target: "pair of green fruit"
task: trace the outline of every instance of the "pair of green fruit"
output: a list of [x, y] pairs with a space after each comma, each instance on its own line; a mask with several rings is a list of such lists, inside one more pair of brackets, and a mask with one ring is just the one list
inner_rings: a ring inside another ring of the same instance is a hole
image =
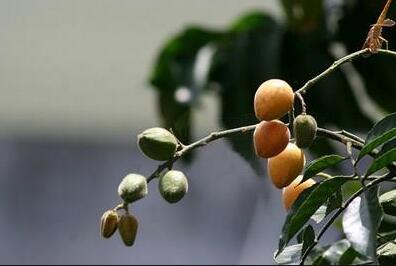
[[[162, 175], [159, 179], [159, 190], [161, 195], [167, 202], [171, 203], [175, 203], [181, 200], [188, 191], [188, 182], [186, 176], [182, 172], [175, 170], [171, 170]], [[144, 176], [137, 174], [129, 174], [124, 177], [120, 184], [118, 188], [118, 193], [121, 198], [128, 204], [136, 201], [146, 196], [148, 191], [146, 178]]]

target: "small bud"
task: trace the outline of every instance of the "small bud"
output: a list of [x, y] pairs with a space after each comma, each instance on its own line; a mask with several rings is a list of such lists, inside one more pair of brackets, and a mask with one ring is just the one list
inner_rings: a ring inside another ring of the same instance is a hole
[[114, 233], [117, 229], [118, 221], [118, 214], [116, 211], [112, 210], [108, 210], [102, 215], [101, 222], [101, 235], [105, 238], [110, 238]]
[[166, 161], [172, 158], [176, 152], [177, 146], [177, 140], [172, 133], [165, 129], [156, 127], [157, 128], [151, 128], [146, 130], [138, 135], [137, 139], [138, 145], [141, 151], [148, 157], [155, 160], [162, 161]]
[[188, 181], [184, 174], [182, 172], [174, 170], [170, 170], [164, 175], [160, 177], [159, 182], [159, 189], [160, 193], [164, 199], [170, 203], [175, 203], [181, 200], [187, 192], [188, 190]]
[[123, 199], [125, 203], [131, 203], [140, 199], [146, 196], [148, 192], [147, 189], [147, 181], [145, 177], [141, 175], [135, 174], [128, 174], [128, 175], [124, 177], [120, 184], [119, 183], [118, 192], [119, 196]]
[[312, 116], [303, 114], [298, 116], [297, 116], [293, 124], [294, 133], [296, 140], [296, 145], [300, 148], [307, 148], [311, 146], [316, 136], [317, 126], [316, 120]]
[[118, 224], [119, 231], [121, 238], [126, 246], [131, 246], [134, 244], [137, 232], [138, 226], [138, 222], [136, 218], [132, 215], [128, 214], [125, 214], [121, 216], [121, 217]]

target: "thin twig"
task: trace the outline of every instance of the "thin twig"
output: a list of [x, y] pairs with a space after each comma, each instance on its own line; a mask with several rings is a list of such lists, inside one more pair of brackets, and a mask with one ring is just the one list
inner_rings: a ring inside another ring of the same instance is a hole
[[295, 91], [295, 95], [300, 101], [302, 110], [301, 108], [301, 111], [304, 116], [306, 113], [306, 104], [302, 95], [300, 94], [302, 93], [296, 92]]
[[149, 182], [157, 177], [166, 169], [170, 169], [175, 162], [186, 154], [197, 148], [205, 146], [211, 142], [218, 139], [235, 135], [239, 134], [248, 133], [254, 131], [257, 125], [256, 124], [232, 129], [210, 133], [209, 135], [193, 143], [188, 145], [184, 145], [182, 149], [176, 152], [173, 158], [158, 166], [158, 168], [147, 178], [147, 182]]
[[[320, 81], [336, 70], [342, 65], [345, 63], [350, 62], [358, 58], [364, 58], [363, 55], [366, 56], [370, 54], [369, 49], [365, 49], [358, 51], [348, 55], [336, 61], [328, 68], [320, 74], [315, 77], [307, 82], [300, 89], [295, 92], [297, 93], [304, 94], [308, 91], [307, 90]], [[384, 54], [394, 56], [396, 57], [396, 52], [388, 50], [383, 49], [379, 49], [381, 50], [378, 50], [378, 54]]]

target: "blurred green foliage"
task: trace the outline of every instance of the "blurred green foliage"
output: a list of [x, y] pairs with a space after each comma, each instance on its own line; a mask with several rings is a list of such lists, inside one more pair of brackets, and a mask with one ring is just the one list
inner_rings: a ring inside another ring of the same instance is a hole
[[[328, 0], [281, 0], [279, 5], [283, 6], [285, 21], [279, 21], [264, 11], [254, 11], [240, 17], [228, 28], [218, 31], [197, 26], [187, 28], [168, 41], [160, 51], [149, 80], [157, 91], [159, 108], [164, 127], [172, 129], [181, 141], [189, 142], [192, 137], [193, 112], [201, 95], [210, 89], [217, 92], [221, 108], [220, 125], [225, 128], [233, 128], [257, 122], [253, 108], [253, 98], [256, 90], [263, 81], [272, 78], [280, 78], [286, 80], [296, 90], [309, 80], [331, 65], [336, 59], [331, 49], [336, 43], [344, 46], [347, 52], [359, 50], [363, 44], [371, 24], [375, 22], [385, 1], [359, 0], [346, 0], [342, 1]], [[319, 83], [305, 96], [308, 107], [308, 112], [316, 118], [319, 126], [332, 126], [355, 131], [366, 131], [372, 126], [373, 122], [362, 109], [346, 74], [342, 71], [338, 71]], [[396, 67], [396, 61], [383, 56], [374, 57], [355, 61], [353, 65], [363, 80], [368, 94], [379, 107], [387, 112], [396, 111], [396, 107], [393, 103], [396, 95], [396, 76], [393, 72]], [[257, 169], [251, 136], [242, 136], [229, 139], [232, 147]], [[320, 140], [312, 147], [312, 151], [318, 154], [330, 153], [332, 148], [327, 141]], [[391, 50], [396, 44], [396, 30], [387, 28], [383, 35], [389, 40]], [[388, 13], [394, 15], [395, 6]]]

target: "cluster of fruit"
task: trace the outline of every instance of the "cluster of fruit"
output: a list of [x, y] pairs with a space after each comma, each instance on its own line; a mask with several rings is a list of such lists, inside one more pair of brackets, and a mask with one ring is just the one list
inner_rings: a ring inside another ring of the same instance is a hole
[[315, 119], [311, 116], [306, 114], [305, 111], [294, 119], [293, 128], [294, 142], [291, 141], [291, 135], [288, 126], [279, 120], [293, 109], [294, 104], [295, 94], [289, 84], [283, 80], [275, 79], [271, 79], [263, 83], [256, 92], [254, 100], [254, 108], [256, 116], [261, 122], [257, 126], [253, 135], [255, 151], [258, 156], [262, 158], [268, 159], [267, 165], [268, 173], [271, 178], [273, 184], [279, 189], [283, 188], [282, 195], [283, 204], [286, 209], [290, 209], [294, 202], [305, 189], [316, 183], [313, 179], [306, 180], [305, 182], [301, 183], [302, 178], [301, 174], [305, 165], [305, 156], [302, 149], [308, 148], [313, 142], [316, 136], [317, 126]]
[[[132, 246], [135, 241], [138, 225], [137, 219], [129, 213], [128, 205], [146, 196], [148, 192], [147, 178], [139, 174], [131, 173], [124, 177], [118, 187], [118, 193], [124, 203], [114, 209], [106, 211], [103, 215], [101, 221], [101, 235], [105, 238], [109, 238], [118, 230], [123, 241], [126, 246]], [[137, 145], [143, 154], [152, 159], [160, 161], [167, 161], [173, 158], [179, 146], [178, 142], [174, 135], [166, 129], [160, 128], [150, 128], [138, 135]], [[169, 203], [175, 203], [181, 200], [188, 191], [188, 182], [186, 177], [181, 171], [173, 170], [169, 170], [159, 175], [159, 191], [162, 197]], [[120, 216], [117, 211], [124, 208], [125, 213]]]

